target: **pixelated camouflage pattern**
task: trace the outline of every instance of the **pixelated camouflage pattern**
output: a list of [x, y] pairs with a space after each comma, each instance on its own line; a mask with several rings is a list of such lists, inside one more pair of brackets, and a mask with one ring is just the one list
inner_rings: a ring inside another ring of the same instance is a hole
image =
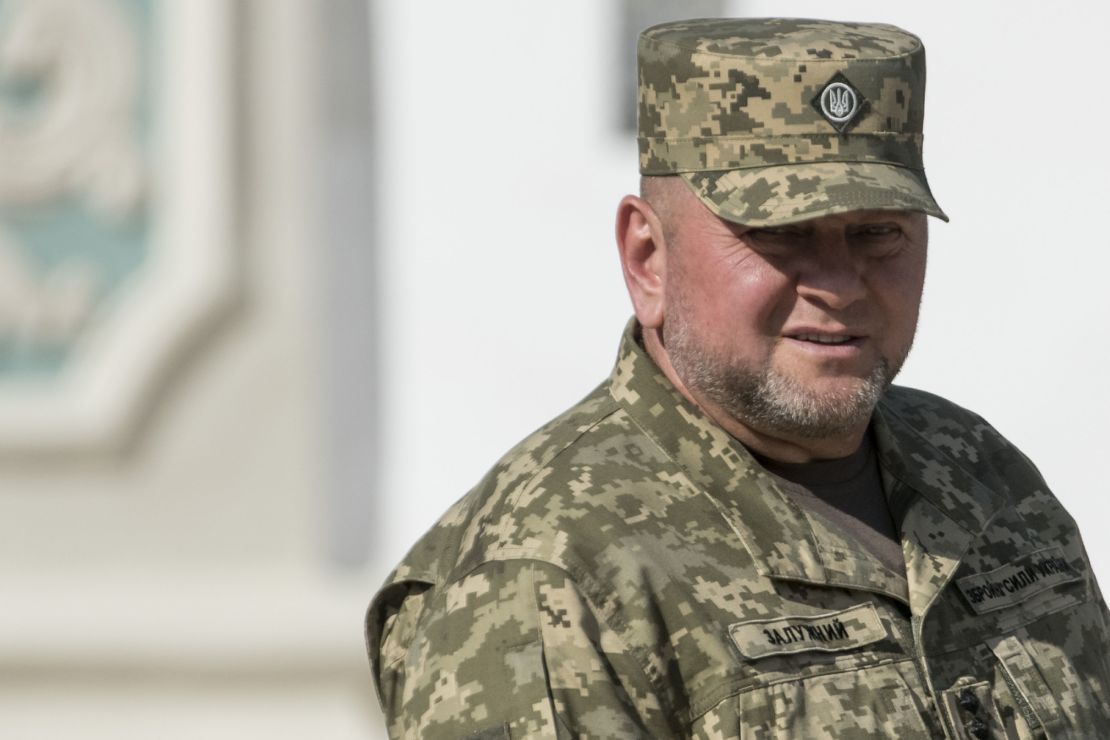
[[[1110, 619], [1075, 526], [1028, 460], [979, 417], [927, 393], [894, 387], [872, 417], [883, 484], [902, 537], [906, 569], [895, 573], [819, 513], [798, 509], [744, 448], [678, 394], [638, 345], [634, 321], [625, 335], [612, 377], [586, 399], [518, 445], [414, 547], [374, 599], [367, 614], [367, 641], [371, 665], [392, 738], [971, 738], [975, 729], [997, 738], [1096, 738], [1110, 726]], [[977, 615], [955, 581], [993, 570], [1053, 547], [1082, 578], [1030, 594], [1008, 607]], [[849, 639], [827, 650], [773, 651], [758, 658], [745, 658], [730, 635], [732, 626], [764, 619], [776, 645], [813, 636], [782, 618], [825, 624], [839, 614]], [[883, 635], [871, 640], [876, 617]]]
[[[776, 19], [708, 19], [673, 22], [643, 31], [638, 44], [640, 172], [646, 175], [680, 175], [715, 213], [729, 220], [756, 226], [780, 224], [827, 214], [867, 208], [916, 210], [947, 220], [932, 196], [924, 174], [922, 157], [925, 84], [925, 51], [918, 38], [894, 26], [780, 18]], [[862, 95], [862, 110], [842, 132], [821, 114], [813, 102], [825, 86], [840, 74]]]

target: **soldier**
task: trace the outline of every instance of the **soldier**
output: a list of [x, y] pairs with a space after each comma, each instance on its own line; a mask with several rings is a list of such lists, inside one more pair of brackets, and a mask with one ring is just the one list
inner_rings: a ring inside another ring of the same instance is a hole
[[892, 26], [769, 19], [685, 21], [649, 28], [639, 39], [641, 197], [626, 196], [618, 207], [617, 242], [635, 314], [624, 334], [613, 374], [583, 401], [518, 445], [416, 545], [373, 600], [366, 620], [370, 661], [392, 736], [417, 738], [835, 737], [1006, 738], [1110, 736], [1110, 620], [1075, 524], [1025, 457], [977, 415], [924, 392], [891, 386], [914, 337], [926, 261], [927, 215], [945, 218], [928, 189], [921, 158], [925, 65], [920, 39]]

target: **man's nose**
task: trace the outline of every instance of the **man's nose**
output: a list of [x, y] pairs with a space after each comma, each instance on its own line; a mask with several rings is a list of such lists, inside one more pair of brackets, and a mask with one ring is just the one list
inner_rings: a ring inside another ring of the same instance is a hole
[[842, 310], [865, 298], [867, 293], [863, 272], [863, 267], [847, 248], [837, 249], [822, 250], [806, 263], [800, 271], [797, 278], [797, 291], [800, 296], [834, 310]]

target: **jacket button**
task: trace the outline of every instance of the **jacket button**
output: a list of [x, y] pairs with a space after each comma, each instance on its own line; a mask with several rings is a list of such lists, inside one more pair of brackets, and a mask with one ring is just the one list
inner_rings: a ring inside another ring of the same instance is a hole
[[969, 689], [965, 688], [958, 694], [958, 705], [964, 710], [972, 714], [976, 713], [980, 707], [980, 702], [974, 692]]
[[967, 726], [968, 731], [976, 738], [983, 740], [988, 737], [988, 725], [979, 718], [974, 718]]

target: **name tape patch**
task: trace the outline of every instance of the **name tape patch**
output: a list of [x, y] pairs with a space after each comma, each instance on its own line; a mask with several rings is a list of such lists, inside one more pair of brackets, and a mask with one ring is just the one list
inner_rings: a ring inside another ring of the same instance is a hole
[[755, 659], [771, 655], [813, 651], [842, 651], [874, 643], [887, 637], [887, 633], [873, 604], [865, 603], [840, 611], [816, 615], [781, 617], [746, 621], [729, 625], [729, 634], [740, 653], [747, 658]]
[[993, 570], [957, 579], [957, 586], [973, 610], [979, 615], [1011, 606], [1057, 585], [1082, 580], [1083, 576], [1072, 567], [1065, 557], [1061, 547], [1054, 547], [1041, 550]]

